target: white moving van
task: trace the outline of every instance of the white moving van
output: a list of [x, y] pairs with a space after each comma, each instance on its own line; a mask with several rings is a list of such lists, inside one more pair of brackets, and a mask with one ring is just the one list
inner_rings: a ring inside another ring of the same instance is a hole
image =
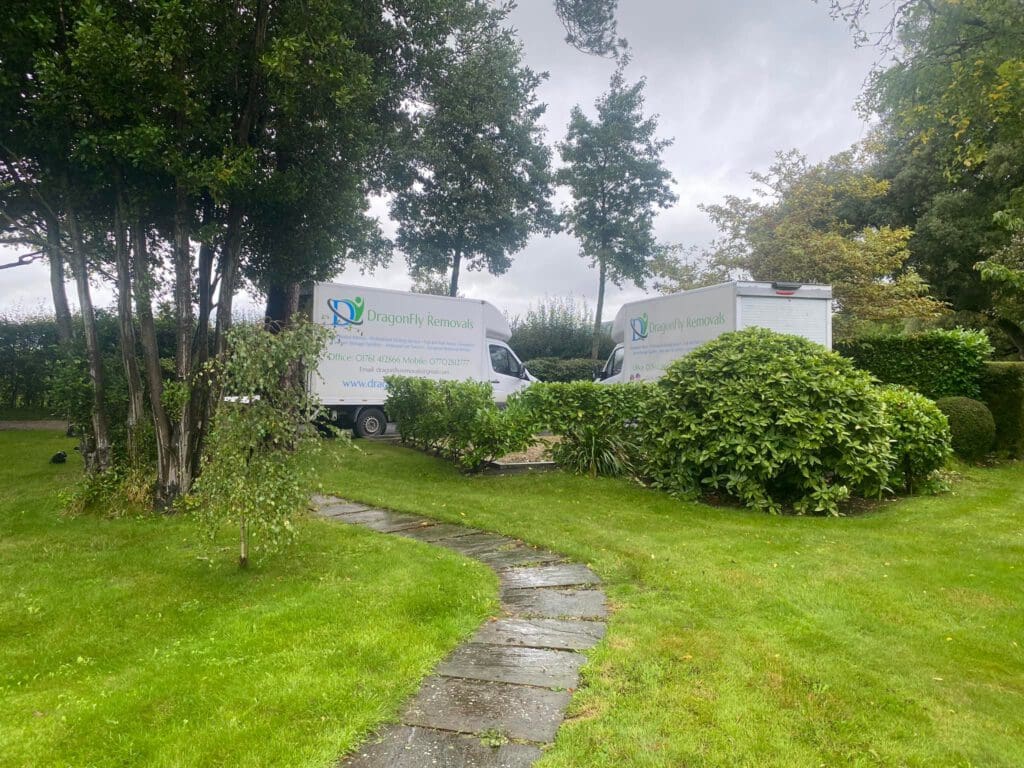
[[332, 330], [333, 336], [317, 371], [310, 374], [310, 386], [327, 408], [334, 424], [353, 428], [358, 436], [382, 435], [388, 423], [383, 406], [387, 395], [384, 377], [395, 375], [441, 380], [465, 380], [488, 381], [492, 386], [496, 403], [504, 403], [509, 395], [535, 381], [508, 345], [511, 330], [505, 317], [490, 303], [479, 300], [410, 293], [359, 286], [322, 283], [313, 286], [310, 319]]
[[832, 349], [832, 286], [791, 283], [743, 282], [737, 281], [624, 304], [616, 315], [612, 327], [612, 338], [616, 345], [600, 373], [599, 380], [607, 384], [658, 379], [670, 364], [705, 343], [724, 333], [754, 326], [803, 337]]

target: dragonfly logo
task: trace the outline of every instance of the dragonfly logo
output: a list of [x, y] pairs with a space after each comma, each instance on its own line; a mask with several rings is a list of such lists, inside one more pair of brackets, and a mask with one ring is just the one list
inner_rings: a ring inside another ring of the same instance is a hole
[[632, 332], [632, 341], [636, 342], [647, 338], [649, 330], [648, 314], [644, 313], [643, 315], [631, 319], [630, 324]]
[[363, 315], [365, 307], [363, 298], [358, 296], [351, 299], [328, 299], [328, 306], [333, 315], [332, 326], [337, 327], [357, 326], [363, 324]]

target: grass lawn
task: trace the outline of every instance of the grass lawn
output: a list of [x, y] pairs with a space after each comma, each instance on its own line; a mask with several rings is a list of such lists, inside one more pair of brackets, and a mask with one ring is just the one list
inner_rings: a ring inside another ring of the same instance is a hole
[[871, 514], [839, 519], [780, 517], [676, 501], [624, 481], [578, 478], [559, 473], [509, 477], [465, 477], [438, 460], [399, 447], [363, 443], [361, 454], [347, 448], [340, 468], [325, 472], [325, 487], [348, 497], [515, 535], [590, 563], [603, 578], [616, 610], [606, 640], [593, 651], [569, 721], [540, 765], [544, 768], [591, 766], [808, 766], [1024, 766], [1024, 465], [968, 470], [954, 493], [884, 505]]
[[[393, 714], [425, 673], [496, 608], [496, 579], [483, 566], [426, 545], [317, 520], [303, 521], [293, 548], [242, 573], [235, 565], [235, 541], [227, 535], [216, 550], [200, 537], [195, 523], [177, 516], [110, 520], [61, 517], [57, 491], [80, 473], [72, 440], [47, 432], [0, 432], [0, 766], [326, 766], [361, 740], [367, 730]], [[47, 458], [63, 447], [73, 458], [67, 466], [50, 465]]]

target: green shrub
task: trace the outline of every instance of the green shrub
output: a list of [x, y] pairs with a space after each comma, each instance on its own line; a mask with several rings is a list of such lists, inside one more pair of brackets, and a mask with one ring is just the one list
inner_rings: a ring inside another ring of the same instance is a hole
[[640, 464], [642, 425], [659, 392], [653, 384], [643, 383], [604, 385], [591, 382], [533, 384], [523, 395], [523, 401], [535, 415], [535, 422], [563, 438], [550, 449], [551, 458], [561, 467], [580, 474], [615, 476], [633, 474]]
[[883, 382], [907, 386], [932, 399], [954, 396], [980, 397], [980, 380], [985, 361], [991, 356], [993, 348], [986, 334], [982, 331], [955, 329], [929, 331], [915, 335], [871, 337], [836, 345], [836, 351], [854, 361], [858, 367], [870, 372]]
[[646, 474], [653, 484], [674, 493], [696, 495], [711, 491], [726, 492], [752, 508], [779, 513], [788, 504], [795, 512], [839, 514], [842, 503], [852, 496], [879, 496], [887, 485], [894, 463], [882, 397], [868, 373], [856, 369], [851, 361], [803, 338], [753, 328], [722, 335], [672, 364], [658, 383], [664, 399], [646, 426]]
[[968, 461], [976, 461], [991, 451], [994, 445], [996, 430], [993, 415], [984, 403], [967, 397], [950, 397], [937, 400], [936, 405], [947, 417], [952, 435], [952, 448], [957, 455]]
[[[594, 313], [585, 303], [578, 304], [572, 296], [564, 298], [547, 298], [535, 307], [531, 306], [524, 317], [516, 316], [511, 319], [512, 334], [509, 343], [524, 360], [542, 358], [577, 359], [588, 357], [592, 349], [594, 325]], [[605, 359], [615, 345], [606, 331], [602, 332], [599, 342], [599, 358]]]
[[996, 440], [995, 447], [998, 452], [1014, 457], [1024, 457], [1024, 362], [988, 362], [982, 373], [981, 385], [982, 399], [990, 409], [996, 423]]
[[933, 401], [905, 387], [898, 385], [890, 385], [880, 389], [890, 425], [890, 435], [896, 460], [891, 485], [912, 492], [937, 469], [941, 468], [952, 452], [950, 428], [946, 417]]
[[544, 358], [536, 358], [526, 362], [525, 364], [530, 373], [543, 382], [558, 382], [591, 381], [595, 378], [595, 370], [600, 364], [589, 358], [572, 359]]
[[532, 412], [523, 405], [518, 395], [511, 396], [505, 409], [500, 410], [493, 401], [491, 385], [485, 382], [465, 381], [436, 381], [418, 378], [396, 376], [386, 378], [388, 393], [385, 408], [391, 419], [396, 422], [403, 442], [425, 450], [432, 450], [468, 470], [477, 470], [489, 461], [511, 452], [525, 449], [532, 444], [536, 430]]

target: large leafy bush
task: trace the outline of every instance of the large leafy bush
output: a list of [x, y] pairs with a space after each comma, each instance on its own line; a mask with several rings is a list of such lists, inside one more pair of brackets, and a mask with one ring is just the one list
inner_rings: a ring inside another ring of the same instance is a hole
[[419, 378], [395, 376], [386, 378], [389, 393], [384, 407], [392, 420], [396, 422], [403, 442], [427, 450], [432, 450], [468, 470], [477, 470], [489, 461], [511, 452], [525, 449], [532, 444], [536, 430], [533, 416], [516, 395], [509, 397], [506, 409], [500, 410], [493, 401], [490, 383], [469, 381], [436, 381]]
[[[509, 343], [524, 360], [540, 358], [581, 359], [590, 356], [594, 329], [594, 316], [592, 310], [584, 303], [577, 303], [573, 297], [546, 299], [535, 307], [531, 306], [524, 317], [518, 316], [511, 319], [512, 334]], [[614, 345], [608, 333], [603, 333], [600, 341], [599, 357], [606, 358]]]
[[950, 396], [964, 396], [976, 398], [980, 395], [980, 381], [985, 362], [992, 355], [993, 347], [984, 331], [955, 330], [934, 330], [912, 335], [897, 335], [865, 338], [837, 345], [837, 351], [853, 360], [857, 366], [870, 372], [885, 383], [905, 385], [932, 399]]
[[952, 448], [959, 457], [969, 461], [975, 461], [986, 455], [994, 446], [996, 431], [993, 415], [984, 403], [967, 397], [940, 398], [935, 404], [947, 417], [952, 435]]
[[789, 504], [797, 512], [839, 514], [842, 503], [852, 496], [879, 496], [889, 479], [894, 463], [883, 401], [869, 374], [855, 368], [851, 361], [803, 338], [752, 328], [719, 337], [672, 364], [658, 383], [664, 394], [660, 412], [651, 416], [646, 437], [646, 473], [654, 484], [671, 492], [694, 495], [709, 491], [726, 493], [753, 507], [777, 513]]
[[537, 423], [562, 437], [550, 450], [553, 460], [565, 469], [581, 474], [614, 476], [635, 473], [639, 465], [643, 439], [643, 425], [660, 391], [653, 385], [644, 383], [605, 385], [588, 382], [565, 383], [533, 384], [523, 395], [523, 400], [536, 416]]
[[905, 387], [896, 384], [881, 388], [881, 394], [890, 426], [890, 435], [896, 460], [891, 485], [912, 492], [937, 469], [941, 468], [952, 453], [950, 428], [946, 417], [933, 401]]

